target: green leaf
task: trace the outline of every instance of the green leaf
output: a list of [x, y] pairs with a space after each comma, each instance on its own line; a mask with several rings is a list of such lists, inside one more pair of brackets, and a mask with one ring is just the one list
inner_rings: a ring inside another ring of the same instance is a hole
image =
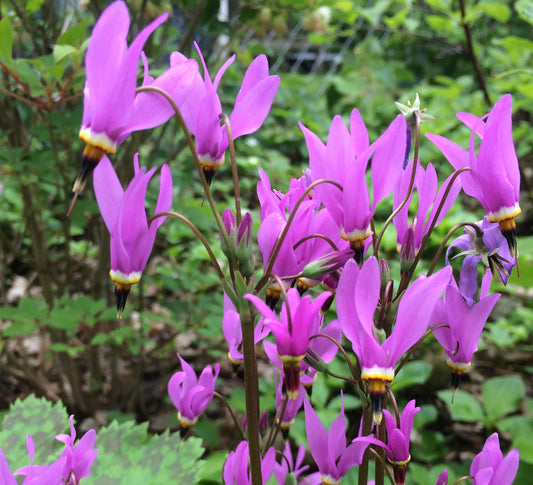
[[70, 28], [66, 31], [58, 38], [56, 48], [58, 44], [59, 45], [71, 46], [79, 49], [85, 39], [87, 32], [87, 27], [88, 21], [86, 20], [77, 24]]
[[445, 402], [451, 415], [452, 419], [459, 421], [473, 422], [477, 422], [483, 419], [483, 411], [481, 406], [475, 398], [466, 392], [459, 389], [455, 392], [453, 403], [451, 402], [452, 394], [450, 390], [446, 389], [437, 392], [438, 397]]
[[55, 62], [59, 62], [66, 57], [77, 51], [78, 50], [74, 47], [69, 45], [59, 45], [59, 44], [55, 46], [54, 45], [53, 54]]
[[4, 63], [9, 66], [12, 62], [12, 51], [13, 33], [13, 29], [11, 25], [7, 16], [4, 16], [0, 22], [0, 60]]
[[391, 385], [395, 392], [401, 389], [423, 384], [427, 381], [432, 371], [433, 366], [429, 363], [422, 361], [411, 361], [405, 365], [394, 379]]
[[514, 5], [514, 7], [521, 19], [525, 20], [531, 24], [533, 24], [533, 3], [529, 0], [517, 0]]
[[457, 24], [449, 18], [438, 15], [428, 15], [424, 18], [427, 23], [433, 30], [442, 34], [447, 32], [451, 33], [455, 31], [457, 27]]
[[202, 471], [200, 476], [200, 480], [211, 481], [216, 483], [220, 483], [220, 479], [222, 475], [222, 471], [226, 460], [228, 456], [228, 451], [223, 450], [219, 450], [209, 454], [205, 460], [205, 464], [202, 468]]
[[533, 449], [531, 437], [533, 434], [533, 417], [521, 415], [519, 415], [506, 418], [500, 421], [497, 425], [497, 429], [501, 432], [510, 433], [512, 438], [512, 446], [518, 448], [520, 455], [520, 460], [533, 465]]
[[119, 425], [115, 420], [111, 425], [98, 432], [96, 442], [99, 452], [91, 470], [91, 477], [85, 485], [121, 484], [126, 483], [130, 485], [158, 485], [164, 483], [195, 483], [200, 475], [204, 464], [199, 460], [204, 451], [201, 445], [201, 440], [193, 437], [186, 440], [181, 440], [178, 433], [170, 434], [166, 432], [160, 435], [149, 436], [147, 432], [148, 423], [138, 425], [131, 421]]
[[66, 330], [74, 329], [77, 328], [79, 321], [79, 316], [76, 312], [72, 312], [70, 308], [55, 306], [52, 310], [47, 320], [51, 327]]
[[26, 446], [26, 435], [31, 434], [35, 444], [35, 453], [34, 464], [49, 463], [56, 459], [63, 447], [61, 443], [54, 440], [54, 436], [68, 429], [68, 414], [61, 402], [54, 404], [42, 398], [36, 398], [33, 394], [22, 400], [17, 400], [10, 406], [9, 411], [2, 423], [0, 434], [0, 443], [12, 471], [30, 464]]
[[492, 422], [506, 415], [514, 412], [518, 410], [525, 396], [525, 387], [522, 379], [518, 376], [503, 376], [501, 377], [495, 377], [487, 380], [483, 386], [482, 393], [483, 405], [488, 419]]
[[[490, 2], [481, 2], [476, 5], [469, 11], [482, 13], [487, 15], [502, 23], [506, 23], [509, 19], [511, 15], [511, 11], [508, 5], [501, 3], [488, 1]], [[469, 21], [468, 16], [468, 10], [466, 20]]]

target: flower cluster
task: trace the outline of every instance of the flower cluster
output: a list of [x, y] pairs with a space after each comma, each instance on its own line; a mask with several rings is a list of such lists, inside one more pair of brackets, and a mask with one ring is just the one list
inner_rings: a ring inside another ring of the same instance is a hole
[[[236, 58], [231, 56], [212, 78], [199, 46], [195, 43], [204, 76], [197, 62], [175, 51], [170, 57], [170, 68], [153, 80], [142, 48], [147, 38], [167, 17], [161, 16], [144, 29], [128, 48], [126, 41], [130, 19], [124, 3], [117, 0], [106, 9], [95, 26], [86, 57], [87, 80], [80, 137], [87, 143], [81, 172], [73, 188], [77, 194], [92, 171], [97, 202], [111, 237], [111, 277], [115, 283], [118, 316], [122, 315], [130, 287], [139, 281], [154, 245], [157, 230], [169, 215], [187, 222], [203, 242], [225, 286], [223, 328], [231, 364], [245, 367], [247, 441], [240, 442], [224, 464], [223, 482], [229, 484], [266, 483], [273, 473], [279, 481], [338, 484], [351, 468], [364, 462], [367, 446], [382, 447], [394, 471], [395, 484], [404, 484], [410, 455], [410, 437], [415, 414], [420, 410], [412, 399], [400, 414], [390, 386], [400, 368], [424, 337], [432, 333], [442, 347], [453, 375], [453, 390], [470, 364], [483, 328], [500, 295], [490, 293], [490, 276], [498, 271], [505, 284], [516, 262], [515, 217], [520, 213], [518, 163], [512, 139], [510, 94], [502, 97], [484, 118], [464, 113], [457, 116], [471, 131], [468, 150], [441, 136], [427, 135], [456, 169], [439, 187], [436, 169], [418, 158], [419, 123], [432, 117], [422, 116], [418, 97], [413, 108], [401, 105], [402, 111], [373, 142], [358, 109], [351, 111], [349, 129], [339, 114], [332, 119], [326, 143], [300, 122], [310, 161], [302, 177], [289, 180], [287, 192], [273, 188], [268, 174], [260, 168], [257, 191], [260, 207], [259, 229], [254, 239], [251, 213], [241, 214], [240, 203], [220, 215], [210, 187], [214, 171], [221, 167], [232, 139], [257, 131], [269, 114], [280, 80], [269, 72], [267, 57], [261, 54], [248, 66], [230, 115], [224, 116], [218, 90], [223, 76]], [[222, 250], [230, 265], [228, 278], [199, 229], [178, 213], [170, 212], [173, 200], [172, 172], [166, 163], [159, 174], [159, 193], [153, 217], [148, 218], [145, 207], [147, 188], [157, 169], [140, 167], [137, 154], [134, 159], [134, 176], [124, 191], [108, 157], [131, 132], [160, 125], [171, 116], [175, 108], [197, 145], [191, 151], [221, 232]], [[283, 461], [277, 464], [273, 446], [276, 433], [260, 436], [269, 417], [258, 409], [256, 346], [260, 341], [275, 371], [276, 415], [272, 422], [286, 438], [303, 405], [309, 449], [319, 471], [306, 477], [301, 447], [295, 461], [287, 441]], [[487, 213], [487, 220], [470, 226], [448, 249], [445, 267], [434, 272], [435, 261], [426, 274], [414, 273], [433, 229], [442, 221], [462, 191], [478, 199]], [[308, 396], [319, 371], [347, 380], [361, 396], [363, 417], [358, 436], [347, 442], [343, 395], [340, 413], [327, 431]], [[212, 399], [221, 366], [205, 366], [199, 378], [191, 366], [178, 354], [183, 370], [171, 376], [167, 389], [183, 428], [193, 427]], [[518, 453], [513, 451], [504, 459], [493, 434], [470, 468], [474, 483], [502, 483], [517, 471]], [[81, 479], [88, 472], [80, 456], [93, 452], [90, 438], [73, 447], [75, 435], [58, 437], [69, 449], [62, 456], [61, 473]], [[379, 256], [382, 237], [390, 222], [395, 225], [401, 262], [399, 287], [390, 275], [397, 269]], [[350, 341], [358, 367], [345, 355], [351, 377], [339, 376], [327, 368], [339, 349], [345, 354], [342, 339]], [[465, 254], [457, 284], [450, 264], [453, 247]], [[392, 215], [382, 227], [375, 223], [376, 209], [389, 204]], [[262, 276], [254, 271], [254, 240], [263, 259]], [[141, 59], [145, 68], [142, 86], [138, 91], [136, 75]], [[478, 291], [478, 262], [487, 268]], [[337, 318], [327, 314], [333, 302]], [[412, 160], [409, 155], [414, 141], [416, 149]], [[33, 464], [22, 471], [34, 474]], [[448, 480], [443, 473], [438, 483]]]

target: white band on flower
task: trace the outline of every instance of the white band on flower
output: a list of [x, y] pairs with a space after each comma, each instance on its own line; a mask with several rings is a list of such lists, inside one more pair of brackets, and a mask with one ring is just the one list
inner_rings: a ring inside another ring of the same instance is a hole
[[111, 279], [117, 283], [122, 284], [129, 285], [137, 283], [141, 280], [142, 272], [132, 272], [128, 274], [124, 274], [124, 273], [118, 270], [110, 270], [110, 275]]
[[82, 126], [79, 132], [79, 136], [86, 144], [94, 146], [99, 148], [106, 153], [111, 154], [115, 154], [117, 146], [116, 142], [112, 140], [106, 133], [94, 133], [90, 127], [86, 127]]
[[489, 222], [499, 222], [504, 220], [513, 218], [518, 216], [521, 212], [520, 206], [517, 201], [514, 206], [510, 207], [501, 207], [498, 211], [494, 212], [489, 212], [488, 217]]

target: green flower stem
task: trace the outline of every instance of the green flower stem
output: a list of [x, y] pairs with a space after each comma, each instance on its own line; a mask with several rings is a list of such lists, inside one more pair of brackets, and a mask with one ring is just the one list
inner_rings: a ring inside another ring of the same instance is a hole
[[466, 227], [468, 226], [473, 228], [479, 236], [482, 236], [483, 234], [480, 228], [476, 224], [468, 222], [464, 222], [455, 225], [447, 234], [439, 247], [439, 248], [435, 255], [430, 268], [429, 268], [427, 276], [430, 276], [433, 272], [442, 252], [444, 249], [448, 241], [455, 232], [462, 227]]
[[418, 156], [420, 140], [420, 126], [421, 122], [420, 115], [420, 111], [415, 111], [416, 120], [415, 141], [413, 162], [413, 166], [409, 186], [405, 198], [401, 203], [386, 220], [373, 246], [374, 254], [378, 259], [379, 246], [386, 229], [401, 210], [409, 200], [409, 198], [412, 192], [415, 181], [416, 173], [418, 162]]
[[234, 193], [236, 216], [236, 222], [238, 228], [241, 223], [242, 217], [241, 204], [240, 187], [239, 183], [238, 170], [236, 160], [234, 141], [232, 134], [230, 121], [227, 115], [223, 113], [221, 116], [222, 121], [224, 122], [226, 127], [229, 145], [229, 149], [232, 172], [233, 183], [234, 189]]
[[342, 354], [350, 370], [352, 378], [351, 380], [340, 376], [336, 376], [328, 372], [328, 374], [332, 375], [341, 379], [348, 380], [354, 384], [357, 384], [356, 390], [357, 390], [360, 396], [362, 403], [368, 399], [364, 393], [364, 389], [363, 382], [360, 376], [360, 372], [358, 373], [351, 362], [345, 350], [339, 342], [338, 342], [332, 337], [326, 334], [319, 333], [311, 336], [309, 340], [320, 337], [323, 337], [328, 339], [336, 345]]
[[273, 249], [270, 255], [262, 278], [260, 279], [255, 288], [255, 293], [258, 293], [264, 286], [268, 280], [274, 264], [287, 234], [298, 210], [301, 204], [312, 190], [312, 189], [321, 184], [328, 183], [334, 185], [342, 191], [342, 186], [333, 180], [325, 179], [319, 179], [308, 186], [298, 200], [290, 214], [286, 224], [282, 232], [279, 234]]
[[424, 334], [409, 350], [404, 356], [401, 360], [397, 367], [395, 371], [396, 376], [402, 368], [408, 361], [411, 356], [416, 350], [419, 344], [423, 342], [427, 337], [433, 333], [436, 329], [445, 327], [449, 328], [449, 324], [438, 324], [433, 327], [429, 328]]
[[[363, 402], [362, 405], [363, 418], [362, 429], [362, 436], [367, 436], [371, 434], [372, 430], [372, 408], [370, 402]], [[362, 461], [361, 465], [359, 467], [358, 481], [358, 485], [366, 485], [368, 481], [369, 464], [370, 454], [370, 448], [368, 447], [365, 451]]]
[[213, 396], [218, 398], [224, 405], [228, 411], [233, 421], [235, 428], [238, 432], [241, 440], [245, 440], [245, 436], [242, 427], [239, 423], [232, 408], [231, 407], [228, 403], [224, 396], [219, 393], [215, 391], [214, 393], [213, 391]]
[[288, 396], [284, 396], [282, 404], [279, 410], [276, 414], [274, 421], [270, 429], [269, 435], [263, 447], [263, 453], [266, 453], [271, 446], [273, 446], [278, 433], [281, 427], [281, 423], [288, 403]]
[[421, 246], [407, 274], [406, 278], [403, 278], [398, 288], [397, 295], [398, 296], [406, 289], [415, 271], [417, 265], [421, 258], [421, 256], [428, 243], [434, 228], [435, 228], [437, 220], [448, 196], [452, 186], [455, 181], [460, 174], [470, 170], [469, 166], [455, 171], [447, 186], [442, 199], [428, 230], [421, 242]]
[[468, 480], [472, 480], [474, 478], [471, 476], [464, 476], [455, 481], [452, 485], [457, 485], [462, 482], [464, 482]]
[[288, 325], [288, 329], [290, 334], [292, 335], [292, 318], [289, 305], [289, 301], [287, 296], [287, 292], [284, 284], [282, 280], [279, 276], [274, 274], [273, 274], [268, 275], [275, 280], [280, 287], [280, 290], [283, 295], [283, 299], [286, 306], [286, 310]]
[[247, 431], [248, 437], [252, 485], [262, 485], [261, 456], [259, 437], [259, 397], [257, 363], [255, 351], [254, 332], [254, 326], [255, 320], [248, 306], [248, 311], [241, 313], [241, 322], [243, 341], [244, 371], [245, 394], [247, 423]]
[[194, 223], [187, 218], [181, 214], [173, 211], [169, 211], [156, 214], [148, 219], [148, 225], [155, 219], [161, 217], [167, 217], [165, 216], [173, 217], [184, 222], [194, 233], [203, 244], [207, 251], [209, 255], [211, 262], [219, 277], [221, 281], [225, 280], [225, 276], [221, 269], [208, 241], [198, 228], [194, 224]]
[[[376, 459], [376, 465], [377, 467], [378, 462], [386, 473], [392, 485], [395, 485], [395, 481], [392, 473], [390, 469], [390, 466], [387, 466], [387, 464], [384, 459], [383, 454], [377, 450], [373, 448], [369, 448], [370, 452], [373, 454]], [[377, 478], [376, 480], [376, 485], [377, 485]]]

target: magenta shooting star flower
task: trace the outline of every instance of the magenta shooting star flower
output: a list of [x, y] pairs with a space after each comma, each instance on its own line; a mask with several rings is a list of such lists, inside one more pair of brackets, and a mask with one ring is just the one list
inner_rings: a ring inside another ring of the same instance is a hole
[[[251, 485], [252, 482], [250, 473], [249, 458], [249, 446], [247, 441], [241, 441], [235, 450], [230, 452], [223, 469], [223, 480], [225, 485]], [[275, 461], [275, 450], [272, 446], [261, 459], [261, 472], [263, 485], [267, 483], [274, 471]]]
[[[231, 300], [226, 293], [224, 293], [223, 308], [223, 315], [222, 326], [223, 334], [229, 347], [228, 357], [232, 364], [236, 366], [241, 364], [245, 360], [242, 351], [242, 330], [240, 316]], [[270, 333], [270, 329], [260, 321], [254, 331], [254, 343], [257, 344]]]
[[299, 391], [301, 363], [307, 352], [311, 330], [314, 318], [319, 314], [322, 305], [331, 294], [328, 292], [324, 292], [311, 301], [310, 296], [301, 297], [295, 287], [287, 290], [287, 300], [283, 303], [279, 317], [259, 298], [252, 294], [247, 294], [243, 297], [252, 302], [263, 317], [263, 324], [269, 327], [275, 336], [278, 356], [283, 362], [284, 381], [287, 394], [291, 399], [295, 399]]
[[[490, 222], [498, 222], [502, 232], [508, 241], [511, 254], [516, 257], [516, 225], [514, 220], [521, 212], [519, 204], [520, 178], [519, 167], [512, 136], [512, 109], [511, 94], [502, 97], [485, 117], [480, 118], [468, 113], [458, 113], [458, 118], [472, 130], [468, 151], [442, 136], [430, 134], [426, 136], [433, 142], [456, 169], [470, 167], [470, 171], [461, 174], [461, 182], [465, 192], [479, 201], [487, 213]], [[481, 139], [479, 150], [475, 151], [475, 134]]]
[[396, 364], [402, 355], [421, 338], [428, 326], [431, 314], [441, 295], [451, 277], [451, 268], [446, 267], [429, 277], [421, 276], [409, 286], [401, 298], [393, 331], [382, 344], [378, 339], [376, 329], [373, 322], [373, 316], [379, 300], [381, 284], [379, 264], [376, 258], [372, 257], [365, 262], [360, 269], [354, 261], [348, 261], [342, 271], [337, 290], [337, 314], [344, 334], [350, 341], [360, 363], [362, 380], [367, 382], [372, 400], [374, 421], [380, 425], [382, 418], [382, 400], [385, 393], [385, 384], [394, 380]]
[[517, 473], [519, 464], [519, 453], [517, 449], [511, 450], [504, 459], [500, 447], [499, 438], [497, 433], [493, 433], [486, 441], [482, 450], [474, 459], [471, 464], [470, 473], [473, 485], [511, 485]]
[[[300, 364], [300, 381], [309, 395], [312, 393], [312, 387], [316, 379], [317, 371], [316, 367], [321, 368], [323, 365], [331, 362], [337, 353], [338, 347], [328, 338], [320, 336], [316, 338], [310, 339], [305, 359]], [[341, 342], [342, 336], [342, 332], [338, 320], [334, 320], [323, 328], [324, 318], [320, 313], [314, 317], [309, 333], [312, 336], [318, 334], [327, 335], [337, 342]], [[276, 344], [265, 340], [263, 343], [264, 349], [267, 356], [277, 369], [282, 369], [283, 363], [277, 354]], [[310, 366], [311, 362], [315, 367]], [[263, 324], [260, 321], [259, 325]]]
[[156, 87], [168, 93], [177, 105], [183, 104], [198, 72], [198, 66], [195, 61], [189, 60], [167, 70], [154, 80], [148, 73], [146, 58], [142, 52], [143, 46], [152, 32], [167, 19], [168, 14], [163, 14], [142, 30], [129, 47], [126, 41], [130, 23], [129, 13], [125, 3], [117, 0], [106, 8], [96, 23], [86, 53], [85, 64], [87, 77], [84, 89], [84, 112], [79, 136], [86, 144], [82, 158], [82, 167], [72, 190], [77, 194], [82, 190], [88, 177], [105, 154], [114, 154], [118, 145], [122, 143], [132, 132], [152, 128], [165, 122], [175, 113], [167, 100], [160, 93], [146, 92], [136, 93], [139, 63], [141, 56], [144, 64], [144, 77], [142, 85]]
[[[410, 194], [407, 202], [394, 218], [393, 222], [397, 232], [397, 249], [404, 259], [411, 262], [421, 248], [422, 240], [427, 233], [441, 203], [451, 180], [452, 175], [446, 179], [437, 192], [437, 174], [432, 164], [428, 163], [426, 170], [419, 165], [416, 170], [415, 179], [415, 184], [418, 194], [418, 208], [411, 224], [409, 224], [409, 207], [413, 193]], [[413, 161], [411, 160], [402, 174], [393, 197], [393, 209], [395, 210], [406, 197], [412, 173]], [[457, 178], [451, 187], [446, 199], [443, 203], [441, 211], [435, 221], [435, 227], [441, 222], [454, 203], [460, 191], [461, 187]]]
[[[309, 469], [309, 465], [303, 465], [306, 452], [304, 444], [300, 445], [297, 452], [296, 458], [293, 457], [289, 440], [287, 439], [283, 453], [284, 458], [281, 459], [280, 463], [275, 462], [274, 474], [278, 484], [293, 483], [296, 485], [318, 485], [322, 484], [319, 471], [306, 476], [301, 475]], [[293, 477], [294, 481], [288, 481]]]
[[208, 364], [204, 369], [198, 379], [192, 367], [178, 354], [183, 370], [175, 373], [168, 382], [168, 392], [172, 402], [178, 410], [178, 419], [183, 427], [186, 428], [193, 426], [211, 401], [215, 390], [215, 382], [221, 369], [218, 363], [215, 364], [213, 373], [213, 368]]
[[[295, 421], [296, 416], [302, 405], [306, 394], [305, 389], [301, 383], [296, 398], [290, 398], [284, 393], [283, 388], [284, 388], [283, 377], [279, 378], [279, 384], [275, 376], [276, 388], [276, 417], [285, 439], [288, 438], [290, 428], [291, 428]], [[283, 414], [281, 416], [281, 412], [284, 407]]]
[[[146, 167], [139, 167], [138, 154], [136, 154], [133, 161], [135, 175], [125, 192], [109, 160], [105, 155], [93, 173], [93, 181], [96, 199], [106, 226], [111, 236], [110, 243], [111, 265], [110, 275], [115, 284], [117, 314], [120, 319], [124, 309], [131, 285], [139, 282], [153, 247], [157, 229], [164, 221], [166, 217], [159, 217], [149, 222], [146, 214], [145, 203], [147, 187], [157, 168], [146, 171]], [[168, 165], [164, 164], [161, 169], [159, 196], [154, 214], [170, 211], [172, 205], [173, 189], [172, 177]]]
[[[303, 291], [312, 285], [318, 284], [319, 280], [343, 265], [352, 254], [347, 242], [340, 237], [339, 228], [325, 208], [319, 209], [319, 200], [307, 198], [297, 207], [296, 202], [304, 194], [305, 188], [299, 180], [292, 179], [289, 190], [286, 194], [272, 190], [269, 178], [264, 171], [259, 169], [260, 179], [257, 185], [257, 192], [261, 207], [261, 223], [257, 238], [263, 259], [265, 271], [280, 236], [286, 227], [291, 213], [297, 210], [281, 245], [280, 250], [272, 266], [271, 272], [282, 278], [288, 289], [293, 279], [298, 278], [298, 288]], [[267, 301], [272, 309], [278, 300], [281, 289], [276, 281], [267, 289]]]
[[394, 476], [396, 485], [404, 485], [407, 471], [407, 465], [411, 459], [410, 452], [410, 437], [413, 424], [414, 416], [420, 411], [420, 407], [415, 407], [415, 401], [411, 400], [406, 406], [403, 411], [400, 418], [400, 423], [397, 423], [395, 418], [387, 410], [383, 410], [385, 424], [387, 431], [387, 444], [382, 444], [389, 461], [393, 466]]
[[[391, 193], [401, 172], [406, 148], [406, 123], [404, 115], [398, 115], [383, 134], [370, 146], [368, 132], [358, 110], [354, 109], [350, 115], [350, 132], [339, 115], [332, 120], [326, 145], [312, 132], [300, 123], [300, 127], [304, 134], [308, 150], [312, 182], [322, 179], [331, 179], [342, 186], [343, 190], [331, 184], [320, 184], [314, 190], [314, 196], [323, 203], [341, 230], [342, 237], [349, 241], [358, 262], [362, 262], [365, 246], [365, 241], [370, 235], [370, 221], [379, 202]], [[365, 178], [365, 172], [371, 157], [372, 187], [373, 196], [371, 201]]]
[[[235, 55], [225, 62], [212, 80], [210, 76], [203, 56], [197, 44], [194, 44], [202, 62], [204, 73], [204, 79], [197, 77], [191, 90], [188, 95], [188, 100], [182, 108], [182, 115], [188, 127], [195, 137], [196, 141], [196, 150], [207, 181], [210, 182], [217, 168], [223, 165], [225, 158], [225, 152], [229, 144], [225, 125], [221, 125], [220, 116], [223, 112], [221, 102], [217, 92], [220, 81], [227, 68], [234, 62]], [[267, 117], [279, 86], [279, 76], [269, 75], [268, 61], [265, 55], [259, 55], [250, 65], [245, 73], [241, 87], [236, 98], [234, 108], [229, 118], [233, 139], [257, 131]], [[171, 67], [187, 61], [184, 56], [177, 56], [171, 59]]]
[[0, 482], [4, 485], [17, 485], [17, 482], [13, 475], [13, 474], [10, 470], [9, 465], [2, 449], [0, 449]]
[[335, 419], [327, 431], [307, 398], [304, 402], [306, 432], [310, 451], [319, 471], [323, 485], [338, 485], [351, 467], [362, 464], [363, 455], [369, 443], [382, 444], [368, 435], [361, 439], [356, 438], [347, 447], [346, 440], [344, 408], [342, 404], [339, 416]]
[[454, 393], [459, 384], [462, 375], [471, 365], [472, 356], [476, 352], [481, 333], [491, 312], [501, 295], [497, 294], [488, 295], [492, 273], [488, 270], [483, 279], [479, 301], [475, 303], [469, 303], [463, 296], [454, 279], [452, 279], [446, 290], [444, 300], [440, 300], [435, 307], [431, 320], [431, 326], [447, 325], [434, 329], [434, 336], [445, 350], [447, 357], [447, 365], [452, 369], [452, 389]]

